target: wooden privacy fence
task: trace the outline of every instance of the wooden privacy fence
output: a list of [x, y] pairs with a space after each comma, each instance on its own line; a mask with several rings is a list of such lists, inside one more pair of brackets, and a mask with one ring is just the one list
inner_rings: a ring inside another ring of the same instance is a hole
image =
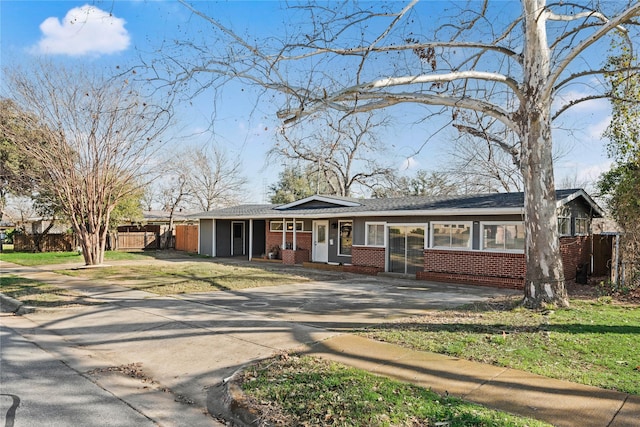
[[[40, 247], [43, 252], [68, 251], [74, 251], [78, 244], [77, 240], [73, 234], [65, 233], [63, 234], [47, 234], [43, 236], [39, 236], [41, 239]], [[36, 245], [34, 240], [37, 236], [17, 233], [13, 236], [14, 242], [14, 250], [18, 252], [32, 252], [36, 250]]]
[[198, 225], [177, 225], [175, 233], [175, 249], [177, 250], [189, 252], [194, 253], [198, 253]]
[[160, 249], [158, 234], [150, 232], [118, 232], [117, 237], [117, 250], [129, 250], [152, 249]]

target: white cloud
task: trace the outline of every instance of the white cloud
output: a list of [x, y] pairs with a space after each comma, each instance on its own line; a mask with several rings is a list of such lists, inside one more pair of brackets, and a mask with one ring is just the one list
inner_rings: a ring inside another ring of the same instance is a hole
[[130, 43], [130, 37], [124, 26], [126, 21], [94, 6], [85, 5], [81, 7], [70, 9], [61, 23], [57, 17], [48, 17], [40, 26], [43, 37], [35, 49], [38, 53], [51, 54], [59, 54], [73, 56], [111, 54], [126, 50]]

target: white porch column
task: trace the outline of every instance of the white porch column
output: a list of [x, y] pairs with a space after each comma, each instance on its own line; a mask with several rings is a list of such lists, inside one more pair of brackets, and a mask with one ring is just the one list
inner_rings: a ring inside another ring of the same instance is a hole
[[249, 219], [249, 243], [248, 252], [249, 250], [248, 256], [248, 260], [251, 261], [252, 259], [253, 238], [253, 219]]
[[199, 217], [198, 222], [198, 229], [197, 248], [197, 252], [200, 256], [200, 248], [201, 230], [201, 220]]
[[293, 221], [293, 237], [292, 246], [292, 250], [296, 250], [297, 246], [297, 242], [296, 223], [296, 219], [294, 216]]
[[282, 220], [283, 225], [282, 240], [281, 250], [287, 249], [286, 248], [286, 221], [284, 217]]
[[213, 219], [212, 224], [212, 257], [216, 257], [216, 219]]

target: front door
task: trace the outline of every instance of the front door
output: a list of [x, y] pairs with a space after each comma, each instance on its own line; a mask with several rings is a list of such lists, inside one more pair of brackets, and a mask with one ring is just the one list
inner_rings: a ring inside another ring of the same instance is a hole
[[313, 247], [312, 260], [315, 262], [328, 262], [328, 236], [329, 226], [328, 221], [313, 221]]
[[413, 226], [409, 225], [395, 225], [388, 227], [388, 239], [389, 243], [388, 260], [388, 272], [407, 274], [414, 274], [424, 268], [425, 227], [420, 225]]
[[235, 256], [245, 255], [245, 250], [244, 246], [245, 242], [244, 237], [244, 222], [232, 222], [232, 255]]

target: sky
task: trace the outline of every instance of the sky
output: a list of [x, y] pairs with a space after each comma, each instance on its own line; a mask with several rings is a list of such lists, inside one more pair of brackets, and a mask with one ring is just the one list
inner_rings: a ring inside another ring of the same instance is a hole
[[[128, 0], [92, 1], [22, 1], [1, 0], [0, 5], [0, 63], [2, 67], [38, 56], [50, 56], [71, 63], [86, 63], [110, 69], [119, 65], [135, 63], [141, 56], [152, 54], [165, 42], [178, 38], [182, 35], [208, 31], [202, 20], [193, 16], [185, 7], [173, 1]], [[251, 97], [231, 95], [218, 101], [215, 117], [212, 94], [206, 92], [187, 105], [181, 105], [174, 144], [177, 153], [184, 144], [215, 143], [242, 160], [244, 174], [249, 181], [244, 201], [260, 203], [267, 201], [267, 186], [276, 183], [281, 166], [267, 160], [266, 153], [274, 142], [274, 132], [278, 125], [274, 110], [253, 108]], [[565, 114], [559, 128], [554, 130], [554, 144], [561, 146], [566, 153], [556, 164], [556, 183], [566, 178], [580, 182], [592, 182], [610, 165], [601, 136], [609, 121], [610, 110], [608, 101], [594, 101], [582, 104]], [[394, 125], [380, 139], [393, 142], [393, 150], [385, 156], [401, 173], [410, 174], [419, 168], [435, 171], [446, 162], [453, 132], [445, 131], [430, 139], [417, 154], [416, 150], [426, 142], [421, 129], [417, 129], [411, 115], [394, 115]], [[259, 33], [267, 33], [278, 19], [280, 5], [274, 1], [228, 1], [209, 5], [219, 18], [232, 23], [235, 28], [246, 28]], [[216, 121], [210, 127], [212, 116]]]

